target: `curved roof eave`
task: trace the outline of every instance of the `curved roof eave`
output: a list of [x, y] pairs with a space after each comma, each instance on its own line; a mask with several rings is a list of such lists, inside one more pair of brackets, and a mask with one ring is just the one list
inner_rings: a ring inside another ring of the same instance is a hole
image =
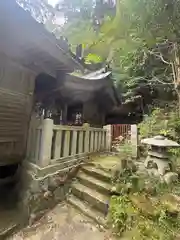
[[[56, 70], [62, 69], [62, 66], [66, 66], [70, 73], [74, 69], [79, 69], [83, 72], [85, 70], [83, 65], [76, 59], [74, 57], [72, 53], [69, 49], [63, 49], [54, 35], [49, 32], [45, 29], [44, 25], [37, 22], [30, 14], [17, 4], [15, 0], [7, 0], [5, 1], [0, 1], [0, 28], [1, 36], [0, 47], [0, 51], [6, 53], [10, 57], [14, 59], [20, 59], [22, 63], [26, 62], [26, 66], [31, 65], [32, 60], [37, 64], [44, 66], [45, 70], [48, 64], [43, 64], [48, 62], [50, 63], [54, 61], [56, 66]], [[31, 55], [32, 59], [29, 59], [29, 55]], [[51, 69], [54, 71], [54, 68]]]

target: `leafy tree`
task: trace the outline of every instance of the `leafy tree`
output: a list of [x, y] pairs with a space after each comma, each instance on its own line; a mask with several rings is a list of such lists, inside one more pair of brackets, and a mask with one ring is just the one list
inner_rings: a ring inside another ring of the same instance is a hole
[[[172, 89], [172, 86], [176, 92], [178, 99], [180, 99], [180, 70], [179, 66], [180, 60], [179, 52], [180, 44], [179, 46], [180, 13], [180, 0], [175, 0], [171, 1], [165, 0], [139, 0], [135, 1], [131, 0], [118, 0], [116, 7], [116, 17], [108, 19], [101, 29], [101, 33], [96, 41], [92, 43], [89, 49], [90, 52], [95, 52], [99, 54], [103, 53], [112, 64], [115, 73], [118, 73], [121, 79], [120, 72], [125, 76], [128, 81], [127, 87], [130, 83], [134, 84], [134, 77], [141, 79], [147, 79], [147, 84], [154, 84], [163, 86]], [[107, 51], [102, 52], [103, 48]], [[132, 78], [132, 82], [128, 80]]]
[[31, 14], [37, 21], [42, 23], [45, 24], [48, 20], [53, 18], [55, 13], [54, 9], [48, 4], [47, 0], [16, 0], [19, 5], [23, 7], [23, 8], [31, 13]]
[[85, 50], [84, 54], [87, 55], [90, 53], [85, 51], [92, 43], [92, 42], [96, 41], [100, 28], [105, 21], [107, 15], [115, 15], [115, 5], [114, 0], [110, 0], [106, 1], [102, 0], [65, 0], [60, 2], [57, 6], [58, 11], [63, 11], [66, 21], [63, 27], [62, 32], [64, 36], [66, 36], [72, 45], [73, 50], [78, 44], [82, 44], [84, 50]]

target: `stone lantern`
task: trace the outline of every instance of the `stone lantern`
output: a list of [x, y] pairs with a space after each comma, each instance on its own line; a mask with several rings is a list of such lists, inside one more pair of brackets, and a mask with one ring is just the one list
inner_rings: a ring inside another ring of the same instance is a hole
[[169, 147], [179, 147], [180, 145], [177, 143], [164, 137], [165, 136], [156, 136], [152, 138], [143, 139], [141, 142], [150, 146], [150, 150], [148, 151], [148, 155], [145, 161], [145, 167], [148, 168], [155, 168], [157, 169], [160, 176], [164, 176], [166, 173], [171, 172], [172, 174], [173, 168], [173, 164], [171, 160], [167, 151]]

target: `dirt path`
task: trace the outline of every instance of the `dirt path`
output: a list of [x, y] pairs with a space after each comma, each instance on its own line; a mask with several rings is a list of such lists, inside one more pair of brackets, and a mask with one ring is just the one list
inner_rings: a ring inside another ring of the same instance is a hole
[[82, 215], [80, 213], [70, 206], [65, 204], [59, 204], [57, 206], [38, 222], [32, 226], [25, 229], [16, 234], [12, 237], [8, 238], [10, 240], [23, 240], [21, 239], [30, 240], [93, 240], [113, 240], [113, 239], [108, 232], [101, 231], [88, 219]]

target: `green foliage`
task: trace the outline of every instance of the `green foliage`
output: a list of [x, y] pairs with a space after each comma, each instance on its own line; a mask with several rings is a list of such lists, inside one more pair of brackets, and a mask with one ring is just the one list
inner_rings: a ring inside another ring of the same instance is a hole
[[102, 58], [99, 56], [95, 54], [88, 54], [85, 58], [85, 63], [87, 64], [94, 63], [98, 63], [102, 62]]
[[116, 149], [119, 154], [121, 159], [130, 159], [132, 156], [132, 147], [131, 143], [127, 142], [123, 143], [123, 144], [121, 143], [117, 145], [116, 144]]
[[[152, 137], [158, 135], [162, 135], [168, 138], [169, 139], [176, 141], [180, 144], [180, 122], [178, 109], [174, 106], [167, 106], [165, 109], [157, 108], [153, 110], [151, 115], [146, 117], [143, 122], [140, 123], [138, 127], [139, 127], [140, 139], [145, 138]], [[174, 162], [174, 164], [179, 165], [180, 163], [180, 149], [178, 148], [171, 148], [167, 150], [170, 153], [171, 157]], [[141, 147], [143, 152], [145, 152], [147, 147], [143, 145]]]
[[167, 107], [163, 109], [157, 108], [153, 111], [151, 115], [146, 117], [143, 122], [139, 124], [139, 127], [140, 137], [143, 138], [151, 137], [157, 135], [163, 135], [168, 137], [176, 141], [179, 141], [180, 125], [179, 114], [177, 109], [173, 106], [167, 106]]
[[161, 56], [167, 61], [173, 61], [173, 52], [172, 45], [179, 42], [180, 36], [179, 32], [180, 22], [180, 2], [177, 0], [170, 1], [166, 0], [149, 0], [151, 1], [143, 0], [122, 0], [124, 1], [117, 0], [115, 6], [115, 1], [71, 0], [60, 1], [55, 10], [48, 5], [45, 0], [39, 0], [35, 3], [31, 0], [17, 0], [37, 18], [39, 17], [41, 22], [45, 22], [49, 19], [48, 28], [53, 30], [52, 17], [59, 12], [64, 14], [66, 22], [59, 32], [57, 28], [55, 32], [57, 36], [63, 35], [67, 38], [74, 52], [77, 45], [82, 44], [85, 60], [89, 63], [102, 61], [106, 60], [111, 63], [114, 78], [120, 91], [124, 93], [125, 99], [134, 94], [136, 88], [142, 85], [150, 85], [158, 91], [157, 98], [166, 98], [171, 100], [175, 98], [173, 90], [174, 86], [172, 83], [172, 66], [163, 62]]
[[[102, 27], [96, 41], [93, 41], [91, 46], [89, 46], [89, 51], [93, 52], [107, 58], [111, 63], [113, 70], [113, 74], [121, 89], [125, 89], [125, 92], [129, 91], [129, 85], [133, 86], [135, 82], [139, 85], [145, 80], [147, 85], [153, 85], [158, 92], [158, 98], [167, 97], [167, 91], [171, 101], [175, 96], [171, 95], [174, 86], [172, 82], [173, 75], [172, 66], [166, 62], [174, 61], [172, 45], [175, 43], [179, 43], [179, 30], [180, 24], [179, 22], [180, 2], [177, 0], [170, 1], [154, 0], [149, 1], [145, 0], [132, 1], [134, 0], [126, 0], [122, 1], [118, 0], [116, 4], [116, 14], [115, 18], [107, 18]], [[127, 77], [122, 77], [122, 75]]]
[[115, 232], [116, 231], [118, 235], [121, 235], [124, 231], [130, 227], [129, 224], [132, 220], [135, 213], [135, 210], [132, 204], [128, 198], [129, 197], [125, 195], [121, 197], [112, 197], [111, 199], [109, 213], [108, 217], [109, 221], [109, 222], [112, 226]]
[[[151, 182], [156, 189], [156, 194], [151, 197], [146, 195], [147, 194], [145, 189], [133, 188], [128, 194], [124, 192], [120, 197], [114, 196], [111, 198], [109, 212], [108, 217], [108, 221], [111, 226], [113, 230], [118, 236], [134, 240], [138, 240], [142, 239], [146, 240], [150, 239], [159, 240], [168, 240], [175, 239], [179, 231], [180, 225], [180, 219], [175, 209], [173, 211], [166, 201], [168, 201], [167, 193], [172, 190], [160, 183], [155, 183]], [[145, 179], [138, 179], [141, 183], [141, 180], [145, 181]], [[171, 204], [171, 199], [169, 199], [169, 203]], [[167, 199], [164, 203], [163, 199]]]

